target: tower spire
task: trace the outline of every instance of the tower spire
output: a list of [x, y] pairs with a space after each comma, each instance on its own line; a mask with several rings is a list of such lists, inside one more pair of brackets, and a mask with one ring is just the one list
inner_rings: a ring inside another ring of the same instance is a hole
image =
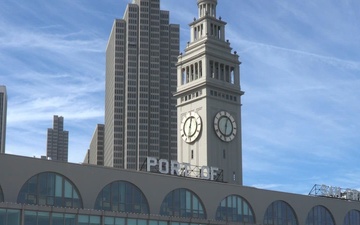
[[198, 10], [198, 19], [194, 18], [194, 21], [190, 24], [191, 32], [191, 39], [189, 44], [196, 42], [199, 40], [204, 40], [208, 38], [215, 39], [225, 42], [225, 30], [226, 22], [222, 21], [221, 18], [216, 18], [216, 14], [217, 0], [197, 0]]
[[198, 0], [198, 10], [199, 18], [201, 18], [207, 16], [215, 17], [216, 19], [216, 12], [217, 0]]

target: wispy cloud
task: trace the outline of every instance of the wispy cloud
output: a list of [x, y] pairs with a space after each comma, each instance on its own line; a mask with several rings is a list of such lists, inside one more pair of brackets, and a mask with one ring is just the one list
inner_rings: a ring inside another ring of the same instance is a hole
[[[337, 183], [331, 177], [341, 176], [342, 167], [358, 168], [354, 155], [358, 155], [360, 121], [357, 116], [360, 112], [359, 100], [360, 72], [360, 40], [360, 28], [355, 26], [357, 16], [353, 13], [360, 5], [350, 1], [346, 4], [320, 1], [304, 3], [299, 1], [283, 2], [255, 1], [236, 9], [241, 11], [235, 16], [239, 22], [230, 25], [227, 33], [233, 47], [239, 52], [241, 59], [242, 87], [245, 92], [243, 99], [243, 142], [245, 183], [264, 187], [268, 184], [282, 190], [294, 188], [292, 184], [298, 184], [297, 191], [304, 194], [314, 182]], [[300, 179], [306, 175], [315, 178], [310, 180]], [[319, 3], [325, 12], [319, 12]], [[340, 28], [341, 24], [347, 24]]]
[[[230, 39], [231, 47], [241, 55], [241, 84], [244, 91], [242, 113], [244, 184], [261, 188], [307, 194], [315, 183], [356, 187], [360, 140], [359, 128], [360, 100], [360, 28], [358, 25], [360, 5], [359, 1], [283, 1], [277, 0], [239, 1], [226, 0], [218, 2], [217, 15], [227, 22], [226, 39]], [[52, 126], [52, 115], [57, 114], [65, 116], [65, 129], [70, 130], [70, 159], [73, 163], [82, 161], [96, 124], [103, 122], [104, 109], [105, 65], [105, 48], [114, 18], [122, 18], [126, 5], [132, 0], [111, 1], [82, 0], [46, 1], [5, 0], [0, 2], [0, 83], [7, 85], [9, 97], [7, 152], [31, 156], [45, 155], [46, 129]], [[181, 52], [190, 38], [189, 25], [197, 15], [196, 0], [189, 5], [177, 0], [161, 0], [161, 9], [170, 10], [171, 22], [181, 25]]]
[[[86, 26], [81, 26], [82, 21], [70, 16], [72, 9], [75, 13], [79, 9], [82, 13], [94, 13], [91, 8], [83, 7], [77, 3], [65, 4], [56, 10], [52, 8], [50, 3], [42, 4], [39, 8], [20, 0], [20, 2], [6, 2], [6, 7], [11, 7], [21, 15], [17, 20], [10, 20], [6, 15], [9, 11], [4, 12], [0, 24], [0, 58], [1, 62], [0, 69], [0, 82], [7, 86], [9, 98], [8, 111], [7, 153], [39, 156], [46, 154], [46, 136], [47, 128], [51, 128], [53, 114], [65, 116], [65, 129], [70, 130], [70, 160], [76, 162], [82, 161], [96, 123], [102, 123], [104, 112], [104, 93], [105, 81], [104, 77], [105, 67], [104, 50], [106, 46], [108, 34], [103, 34]], [[72, 6], [66, 18], [61, 8], [66, 8]], [[113, 21], [109, 21], [110, 28]], [[30, 20], [24, 21], [27, 16]], [[101, 13], [97, 15], [105, 17]], [[59, 15], [58, 20], [54, 19]]]

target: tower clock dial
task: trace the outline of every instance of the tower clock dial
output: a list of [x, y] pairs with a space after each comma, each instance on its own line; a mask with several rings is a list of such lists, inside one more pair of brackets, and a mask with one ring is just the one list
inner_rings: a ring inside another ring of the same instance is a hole
[[202, 125], [201, 117], [196, 113], [194, 112], [190, 112], [186, 114], [181, 123], [180, 133], [184, 141], [188, 143], [191, 143], [195, 141], [199, 135], [201, 131]]
[[225, 111], [221, 111], [216, 114], [214, 121], [214, 127], [216, 135], [223, 141], [228, 142], [232, 141], [235, 137], [237, 132], [237, 127], [236, 122], [233, 116], [229, 113]]

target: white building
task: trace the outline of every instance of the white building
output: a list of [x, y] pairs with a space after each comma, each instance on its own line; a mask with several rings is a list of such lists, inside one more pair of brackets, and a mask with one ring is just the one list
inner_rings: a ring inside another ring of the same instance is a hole
[[223, 169], [222, 174], [225, 182], [242, 184], [242, 153], [241, 130], [241, 96], [245, 93], [241, 91], [240, 83], [239, 56], [232, 49], [225, 37], [225, 22], [216, 17], [217, 0], [198, 0], [198, 17], [190, 25], [191, 39], [183, 54], [178, 57], [178, 81], [176, 96], [177, 96], [178, 118], [178, 161], [200, 166], [204, 165], [215, 166]]

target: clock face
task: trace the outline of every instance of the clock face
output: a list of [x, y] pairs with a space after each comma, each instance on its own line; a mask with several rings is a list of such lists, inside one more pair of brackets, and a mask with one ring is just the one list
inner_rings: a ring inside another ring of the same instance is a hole
[[190, 143], [195, 141], [199, 135], [202, 127], [202, 122], [200, 117], [197, 113], [193, 112], [190, 112], [186, 114], [181, 123], [181, 128], [180, 132], [182, 137], [185, 142]]
[[237, 132], [237, 127], [236, 122], [232, 115], [229, 113], [225, 111], [221, 111], [216, 114], [214, 121], [214, 128], [217, 136], [223, 141], [228, 142], [232, 141], [235, 137]]

